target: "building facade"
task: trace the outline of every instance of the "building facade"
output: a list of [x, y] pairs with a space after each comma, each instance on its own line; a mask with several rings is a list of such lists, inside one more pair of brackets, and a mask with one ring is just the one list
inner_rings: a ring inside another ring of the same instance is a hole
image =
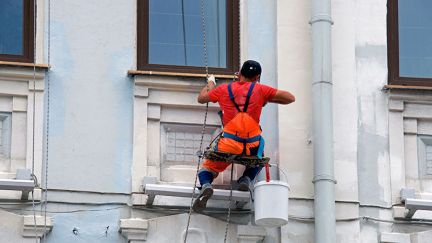
[[[296, 96], [296, 102], [287, 106], [268, 105], [264, 108], [261, 123], [266, 141], [266, 155], [272, 159], [272, 175], [290, 184], [288, 225], [278, 228], [264, 228], [254, 224], [252, 202], [238, 209], [233, 206], [226, 242], [315, 242], [314, 203], [314, 147], [318, 146], [315, 136], [312, 85], [314, 34], [311, 24], [315, 21], [331, 22], [331, 47], [325, 55], [331, 59], [330, 80], [323, 80], [332, 90], [332, 103], [326, 115], [332, 118], [332, 164], [334, 168], [334, 209], [336, 242], [399, 242], [421, 243], [432, 242], [432, 123], [432, 32], [431, 3], [427, 0], [336, 0], [331, 1], [277, 0], [186, 0], [76, 1], [58, 0], [3, 0], [0, 6], [0, 242], [89, 242], [183, 242], [191, 199], [173, 188], [174, 195], [153, 195], [146, 192], [146, 185], [163, 185], [170, 188], [193, 187], [202, 132], [205, 145], [221, 130], [217, 106], [210, 103], [204, 131], [203, 126], [206, 108], [195, 101], [205, 83], [206, 69], [218, 78], [218, 83], [230, 82], [243, 61], [254, 58], [263, 66], [262, 83], [290, 91]], [[223, 242], [225, 234], [228, 200], [210, 200], [208, 213], [191, 215], [187, 242]], [[312, 19], [312, 9], [318, 1], [331, 7], [331, 14]], [[216, 184], [227, 189], [230, 178], [230, 170], [217, 177]], [[234, 177], [241, 173], [241, 166], [234, 166]]]

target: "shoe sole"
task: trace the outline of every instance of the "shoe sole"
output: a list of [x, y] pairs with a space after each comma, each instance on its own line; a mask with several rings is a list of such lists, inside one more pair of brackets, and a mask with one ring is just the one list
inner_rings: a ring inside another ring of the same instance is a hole
[[238, 189], [240, 191], [249, 191], [250, 189], [249, 185], [245, 184], [241, 184], [243, 183], [239, 184]]
[[211, 188], [205, 188], [200, 195], [195, 201], [192, 208], [194, 211], [199, 213], [203, 211], [206, 207], [207, 202], [213, 194], [213, 189]]

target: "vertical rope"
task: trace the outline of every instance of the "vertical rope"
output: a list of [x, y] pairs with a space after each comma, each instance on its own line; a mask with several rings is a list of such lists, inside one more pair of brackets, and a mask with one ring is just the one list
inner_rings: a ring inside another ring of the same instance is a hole
[[206, 82], [207, 80], [209, 75], [208, 66], [208, 57], [207, 42], [206, 29], [205, 10], [205, 0], [201, 0], [201, 12], [202, 24], [203, 42], [203, 47], [204, 61], [206, 77]]
[[[193, 204], [194, 200], [197, 181], [200, 164], [202, 160], [203, 156], [202, 148], [206, 126], [208, 111], [209, 104], [207, 102], [205, 112], [203, 125], [201, 133], [201, 137], [199, 150], [198, 155], [198, 163], [197, 163], [195, 179], [192, 194], [190, 206], [188, 216], [187, 224], [185, 232], [184, 243], [188, 242], [187, 241], [188, 234], [191, 218]], [[207, 82], [209, 76], [208, 67], [207, 45], [206, 34], [205, 8], [205, 0], [201, 0], [201, 15], [202, 25], [203, 41], [204, 61], [206, 76], [206, 80]]]
[[[31, 170], [33, 180], [36, 181], [35, 179], [36, 177], [34, 173], [35, 169], [35, 158], [34, 160], [35, 154], [35, 108], [36, 102], [35, 98], [36, 94], [36, 55], [36, 23], [37, 19], [36, 12], [36, 1], [38, 0], [34, 0], [33, 3], [33, 94], [32, 125], [32, 166]], [[32, 204], [33, 218], [34, 228], [35, 238], [35, 242], [38, 243], [37, 227], [36, 226], [37, 222], [36, 217], [35, 203], [34, 194], [34, 190], [33, 188], [32, 195]]]
[[[47, 106], [46, 115], [46, 142], [45, 149], [46, 147], [45, 155], [46, 153], [45, 160], [45, 169], [44, 202], [44, 229], [43, 238], [44, 240], [46, 235], [47, 229], [47, 207], [48, 199], [47, 201], [48, 195], [48, 172], [49, 150], [49, 122], [50, 116], [49, 118], [50, 110], [50, 72], [48, 71], [46, 76], [47, 84], [46, 90], [47, 92], [47, 103], [46, 108]], [[49, 66], [51, 65], [50, 58], [50, 49], [51, 40], [50, 36], [51, 32], [51, 2], [52, 1], [48, 0], [48, 17], [47, 36], [48, 34], [47, 41], [47, 61]]]
[[227, 241], [228, 231], [230, 220], [231, 211], [232, 197], [233, 185], [232, 183], [233, 179], [234, 163], [231, 163], [231, 168], [230, 185], [230, 192], [228, 208], [228, 212], [226, 222], [225, 230], [224, 243], [228, 242]]
[[183, 43], [184, 61], [184, 65], [186, 65], [186, 67], [188, 63], [187, 54], [186, 35], [185, 17], [185, 11], [184, 0], [181, 0], [181, 5], [182, 17], [182, 21], [183, 39]]
[[194, 200], [196, 187], [199, 169], [199, 167], [203, 157], [202, 148], [203, 141], [206, 125], [207, 116], [208, 112], [208, 102], [206, 105], [206, 109], [204, 119], [204, 123], [201, 134], [200, 150], [197, 152], [199, 152], [198, 156], [199, 156], [197, 165], [196, 170], [196, 174], [193, 188], [190, 206], [189, 210], [187, 223], [184, 241], [184, 243], [186, 243], [191, 219], [192, 209], [193, 204]]

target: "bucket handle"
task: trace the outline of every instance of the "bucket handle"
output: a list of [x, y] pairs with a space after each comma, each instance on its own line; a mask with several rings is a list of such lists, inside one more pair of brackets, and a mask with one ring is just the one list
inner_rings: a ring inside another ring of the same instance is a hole
[[269, 165], [274, 166], [278, 168], [278, 171], [282, 173], [285, 179], [285, 181], [288, 185], [289, 192], [290, 190], [291, 192], [291, 187], [289, 185], [288, 181], [288, 177], [284, 170], [282, 170], [278, 164], [275, 164], [269, 163]]
[[[282, 173], [285, 179], [286, 184], [287, 183], [289, 191], [291, 191], [291, 188], [288, 182], [288, 177], [284, 170], [281, 169], [278, 165], [279, 164], [275, 164], [269, 163], [270, 166], [274, 166], [278, 168], [279, 172], [283, 172]], [[254, 181], [253, 179], [253, 183], [254, 185], [257, 181], [258, 177], [255, 177]]]

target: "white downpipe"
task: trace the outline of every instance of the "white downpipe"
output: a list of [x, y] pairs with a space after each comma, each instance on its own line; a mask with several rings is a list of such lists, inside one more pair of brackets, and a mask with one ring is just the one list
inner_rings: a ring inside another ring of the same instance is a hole
[[314, 186], [315, 243], [332, 243], [336, 242], [336, 234], [334, 190], [335, 181], [334, 176], [333, 148], [332, 93], [331, 25], [332, 25], [331, 12], [331, 0], [312, 0], [312, 17], [310, 21], [312, 32], [312, 95], [314, 162], [314, 176], [313, 180]]

